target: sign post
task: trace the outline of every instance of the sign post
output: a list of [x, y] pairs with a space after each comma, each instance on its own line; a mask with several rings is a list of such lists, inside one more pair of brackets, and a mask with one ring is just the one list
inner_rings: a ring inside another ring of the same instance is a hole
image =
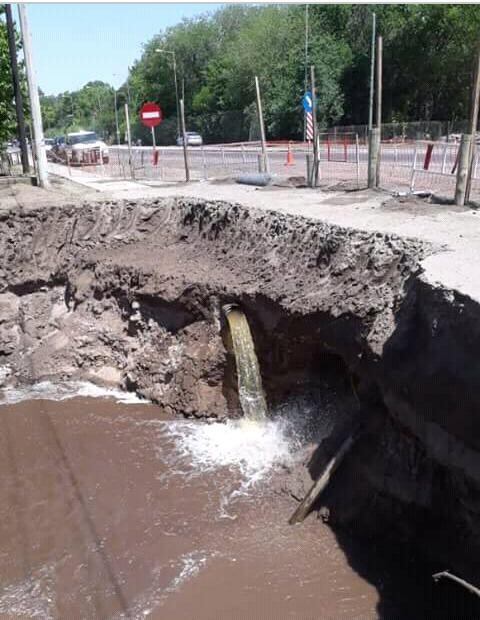
[[[130, 172], [132, 180], [135, 180], [134, 168], [132, 156], [131, 133], [130, 129], [129, 108], [127, 103], [125, 103], [125, 114], [126, 120], [127, 138], [129, 157], [129, 162]], [[104, 158], [101, 157], [102, 163]], [[103, 164], [102, 167], [103, 170]]]
[[156, 103], [150, 102], [146, 102], [142, 107], [140, 111], [140, 118], [143, 125], [151, 128], [153, 149], [152, 154], [152, 161], [153, 165], [157, 165], [158, 161], [158, 156], [156, 151], [155, 130], [154, 128], [162, 122], [163, 116], [161, 108]]

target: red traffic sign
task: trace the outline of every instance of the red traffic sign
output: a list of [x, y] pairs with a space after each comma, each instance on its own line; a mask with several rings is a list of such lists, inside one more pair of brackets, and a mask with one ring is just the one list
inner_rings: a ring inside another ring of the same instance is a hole
[[160, 124], [163, 120], [163, 116], [161, 108], [155, 103], [151, 102], [146, 102], [142, 107], [140, 111], [141, 122], [147, 127], [153, 128]]

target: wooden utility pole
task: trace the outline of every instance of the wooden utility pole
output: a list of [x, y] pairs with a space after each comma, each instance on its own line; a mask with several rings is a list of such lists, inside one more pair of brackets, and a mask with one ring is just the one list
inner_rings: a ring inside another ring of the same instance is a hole
[[26, 139], [25, 120], [23, 106], [23, 99], [21, 91], [18, 67], [15, 32], [10, 3], [5, 5], [9, 51], [11, 66], [13, 87], [16, 109], [17, 126], [21, 152], [22, 169], [24, 174], [28, 174], [30, 170], [27, 144]]
[[465, 203], [467, 184], [468, 171], [469, 167], [471, 147], [472, 138], [471, 134], [462, 134], [461, 141], [459, 149], [457, 175], [456, 179], [455, 198], [455, 204], [462, 207]]
[[313, 162], [311, 168], [311, 176], [310, 187], [317, 187], [319, 175], [319, 140], [317, 124], [317, 104], [316, 97], [315, 74], [315, 68], [312, 64], [310, 68], [312, 103], [313, 138]]
[[378, 142], [376, 178], [376, 186], [380, 186], [380, 174], [381, 152], [381, 140], [382, 110], [382, 91], [383, 69], [383, 40], [382, 36], [378, 36], [377, 41], [377, 75], [376, 104], [376, 125], [378, 132]]
[[478, 123], [480, 90], [480, 44], [477, 48], [477, 55], [475, 61], [474, 73], [472, 89], [472, 96], [470, 113], [469, 132], [472, 137], [471, 142], [465, 196], [465, 201], [468, 202], [470, 198], [471, 187], [474, 163], [476, 152], [476, 135]]
[[186, 182], [190, 182], [190, 176], [188, 156], [188, 150], [186, 128], [185, 121], [184, 106], [184, 102], [183, 97], [180, 101], [180, 109], [181, 123], [183, 148], [185, 169]]
[[266, 139], [264, 123], [262, 105], [258, 78], [256, 75], [255, 78], [256, 98], [261, 140], [262, 158], [263, 162], [263, 168], [262, 172], [270, 173], [270, 169], [269, 162], [267, 152]]
[[36, 167], [39, 186], [47, 188], [49, 185], [46, 154], [43, 136], [42, 118], [38, 90], [33, 62], [30, 34], [25, 4], [19, 4], [18, 7], [23, 43], [23, 47], [28, 86], [29, 92], [30, 106], [33, 124], [33, 139], [32, 141], [37, 165]]

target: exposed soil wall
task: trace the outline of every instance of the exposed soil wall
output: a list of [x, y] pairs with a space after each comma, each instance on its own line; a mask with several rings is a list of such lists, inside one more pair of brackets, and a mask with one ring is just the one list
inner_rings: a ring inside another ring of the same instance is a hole
[[0, 216], [0, 359], [4, 381], [29, 382], [52, 377], [80, 377], [119, 384], [138, 391], [176, 413], [192, 416], [238, 415], [234, 371], [221, 312], [222, 304], [234, 301], [242, 305], [251, 323], [269, 402], [275, 406], [307, 392], [314, 401], [325, 376], [330, 372], [346, 394], [352, 381], [358, 394], [363, 435], [339, 472], [327, 498], [331, 519], [375, 534], [379, 531], [435, 549], [435, 556], [479, 580], [480, 430], [477, 384], [480, 307], [471, 300], [422, 280], [421, 259], [435, 249], [415, 240], [351, 230], [311, 220], [222, 203], [172, 199], [149, 203], [107, 203], [3, 212]]

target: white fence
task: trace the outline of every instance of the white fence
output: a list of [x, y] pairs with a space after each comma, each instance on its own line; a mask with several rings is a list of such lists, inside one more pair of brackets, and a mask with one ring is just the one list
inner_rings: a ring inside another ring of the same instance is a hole
[[[424, 191], [435, 193], [451, 199], [454, 195], [459, 144], [455, 143], [418, 141], [420, 142], [399, 144], [383, 143], [381, 147], [380, 170], [380, 186], [386, 190], [404, 192]], [[185, 180], [184, 154], [182, 149], [173, 147], [157, 148], [155, 156], [151, 147], [133, 147], [131, 152], [132, 162], [127, 147], [111, 147], [109, 162], [83, 166], [72, 166], [55, 159], [55, 155], [49, 155], [58, 172], [60, 163], [72, 179], [132, 179], [149, 183], [180, 182]], [[333, 140], [331, 136], [321, 136], [320, 149], [320, 187], [336, 186], [360, 189], [367, 186], [368, 146], [360, 143], [356, 134], [349, 134]], [[188, 156], [191, 180], [196, 180], [227, 177], [232, 178], [247, 172], [258, 172], [261, 158], [261, 148], [259, 143], [243, 143], [244, 144], [195, 147], [188, 148]], [[313, 159], [312, 147], [309, 143], [284, 143], [268, 144], [268, 155], [271, 174], [283, 177], [296, 177], [300, 185], [304, 183], [307, 176], [307, 158]], [[472, 198], [480, 197], [480, 173], [477, 153], [473, 163]]]

